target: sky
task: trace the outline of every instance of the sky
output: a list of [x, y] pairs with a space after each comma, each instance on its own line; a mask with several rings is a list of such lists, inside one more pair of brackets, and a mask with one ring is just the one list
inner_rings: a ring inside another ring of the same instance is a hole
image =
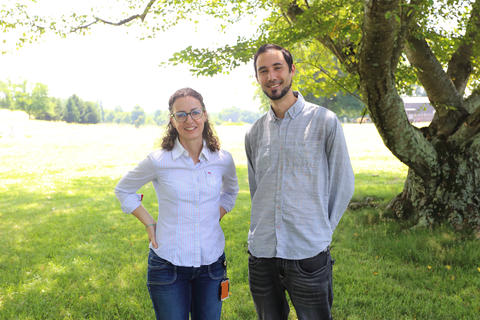
[[[102, 26], [95, 27], [90, 34], [84, 36], [72, 34], [65, 39], [54, 36], [49, 36], [38, 42], [9, 52], [0, 56], [0, 80], [16, 82], [27, 80], [30, 85], [40, 81], [48, 86], [50, 96], [66, 98], [75, 93], [84, 100], [101, 102], [104, 109], [113, 109], [119, 105], [125, 111], [130, 110], [137, 105], [141, 106], [146, 112], [151, 113], [158, 109], [162, 110], [168, 108], [168, 98], [178, 89], [184, 87], [192, 87], [203, 95], [207, 110], [214, 112], [233, 106], [252, 111], [257, 111], [260, 104], [254, 97], [256, 87], [252, 63], [240, 67], [226, 75], [220, 75], [213, 77], [197, 77], [191, 74], [187, 65], [177, 66], [159, 66], [161, 62], [167, 60], [173, 53], [190, 45], [201, 48], [221, 45], [236, 38], [239, 32], [256, 28], [250, 21], [234, 28], [231, 33], [222, 34], [206, 19], [196, 26], [184, 22], [174, 29], [160, 35], [154, 39], [140, 40], [132, 31], [124, 27]], [[48, 13], [48, 8], [42, 7], [42, 10]]]

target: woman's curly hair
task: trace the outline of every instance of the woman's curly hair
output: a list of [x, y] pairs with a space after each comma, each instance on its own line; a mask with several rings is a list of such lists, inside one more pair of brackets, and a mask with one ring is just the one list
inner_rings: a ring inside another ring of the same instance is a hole
[[[184, 97], [192, 97], [198, 100], [202, 107], [203, 111], [206, 111], [202, 95], [193, 89], [189, 88], [183, 88], [178, 90], [170, 97], [169, 102], [169, 111], [171, 115], [173, 111], [173, 105], [175, 101], [179, 98]], [[213, 129], [210, 125], [207, 117], [202, 134], [203, 139], [204, 139], [209, 150], [213, 152], [220, 150], [220, 145], [219, 140], [215, 133]], [[168, 121], [165, 134], [162, 140], [161, 147], [166, 150], [170, 151], [174, 148], [175, 142], [178, 137], [178, 133], [175, 127], [171, 123], [171, 121]]]

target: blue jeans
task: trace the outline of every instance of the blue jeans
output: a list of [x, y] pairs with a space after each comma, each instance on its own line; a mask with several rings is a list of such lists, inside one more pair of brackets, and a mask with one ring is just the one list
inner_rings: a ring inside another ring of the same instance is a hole
[[214, 264], [197, 267], [188, 267], [176, 266], [156, 255], [153, 250], [150, 250], [148, 261], [147, 285], [156, 315], [156, 320], [188, 320], [191, 312], [191, 320], [220, 320], [222, 303], [220, 299], [220, 283], [224, 277], [225, 269], [224, 263], [225, 259], [224, 253]]
[[315, 320], [319, 319], [332, 320], [331, 309], [333, 301], [332, 278], [332, 269], [333, 261], [328, 250], [311, 258], [299, 260], [292, 260], [277, 258], [257, 258], [251, 255], [249, 257], [249, 284], [259, 320], [288, 320], [289, 307], [284, 291], [288, 291], [290, 298], [295, 309], [299, 320]]

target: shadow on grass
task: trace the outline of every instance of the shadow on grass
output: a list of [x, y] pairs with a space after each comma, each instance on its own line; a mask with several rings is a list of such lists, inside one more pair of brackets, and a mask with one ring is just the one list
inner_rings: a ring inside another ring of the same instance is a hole
[[[56, 192], [44, 193], [40, 190], [18, 185], [9, 185], [7, 191], [2, 196], [0, 211], [2, 222], [0, 226], [0, 273], [0, 318], [11, 319], [60, 319], [146, 319], [154, 317], [146, 286], [146, 276], [148, 245], [148, 237], [143, 227], [134, 217], [122, 213], [118, 202], [113, 193], [113, 189], [118, 180], [104, 177], [87, 177], [54, 187]], [[222, 319], [255, 319], [254, 305], [249, 295], [247, 272], [247, 249], [246, 242], [249, 225], [250, 202], [245, 168], [239, 168], [239, 180], [241, 188], [235, 209], [221, 221], [227, 242], [226, 251], [229, 262], [229, 275], [232, 285], [232, 296], [224, 305]], [[138, 191], [145, 194], [143, 204], [153, 215], [158, 210], [154, 188], [150, 184]]]
[[366, 197], [371, 197], [383, 200], [383, 202], [387, 202], [402, 191], [405, 177], [396, 175], [389, 172], [363, 172], [355, 174], [355, 192], [352, 201], [359, 201]]
[[[117, 179], [88, 177], [57, 186], [54, 193], [44, 193], [40, 190], [33, 191], [26, 186], [10, 185], [2, 195], [0, 206], [0, 306], [0, 319], [142, 319], [153, 318], [153, 312], [145, 285], [148, 242], [146, 233], [136, 219], [122, 213], [113, 192]], [[336, 261], [334, 268], [334, 318], [340, 319], [473, 319], [480, 311], [480, 303], [477, 298], [480, 285], [480, 253], [477, 240], [464, 240], [447, 228], [411, 230], [403, 228], [396, 222], [382, 218], [376, 207], [346, 212], [334, 234], [332, 253]], [[226, 238], [226, 250], [233, 295], [224, 304], [222, 319], [256, 319], [255, 312], [248, 288], [247, 237], [250, 219], [250, 205], [246, 169], [240, 166], [237, 171], [240, 184], [240, 191], [236, 206], [221, 222]], [[392, 175], [356, 174], [356, 192], [354, 198], [373, 196], [385, 202], [401, 191], [403, 179]], [[157, 211], [156, 197], [150, 184], [139, 192], [145, 193], [144, 204], [152, 214]]]
[[[0, 236], [0, 249], [2, 253], [0, 260], [1, 282], [0, 297], [0, 318], [40, 318], [45, 319], [72, 318], [151, 318], [153, 313], [145, 286], [146, 255], [148, 248], [147, 236], [136, 220], [130, 216], [122, 214], [113, 192], [116, 182], [108, 178], [89, 178], [74, 180], [68, 185], [57, 187], [57, 192], [46, 195], [40, 191], [32, 192], [21, 186], [9, 186], [9, 191], [2, 195]], [[146, 187], [144, 191], [149, 206], [155, 198], [151, 187]]]

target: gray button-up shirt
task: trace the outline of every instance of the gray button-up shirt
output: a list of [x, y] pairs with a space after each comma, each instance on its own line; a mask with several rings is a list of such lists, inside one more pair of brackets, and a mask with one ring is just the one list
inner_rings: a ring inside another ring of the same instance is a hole
[[335, 114], [327, 109], [305, 101], [300, 93], [295, 92], [298, 98], [295, 104], [289, 108], [283, 119], [277, 118], [272, 110], [256, 121], [245, 137], [245, 145], [248, 162], [248, 175], [252, 202], [251, 213], [251, 223], [248, 238], [248, 250], [256, 257], [275, 257], [287, 259], [302, 259], [314, 256], [328, 247], [331, 241], [333, 233], [353, 194], [354, 188], [354, 177], [342, 128]]

